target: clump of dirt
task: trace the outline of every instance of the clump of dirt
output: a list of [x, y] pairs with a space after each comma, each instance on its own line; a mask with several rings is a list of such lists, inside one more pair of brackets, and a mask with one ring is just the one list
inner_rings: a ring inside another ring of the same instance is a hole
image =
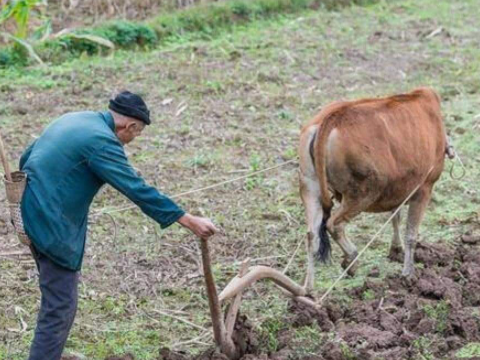
[[427, 267], [440, 266], [449, 266], [453, 263], [455, 251], [441, 244], [437, 244], [429, 243], [419, 242], [416, 247], [415, 252], [415, 261], [422, 263]]
[[255, 331], [252, 323], [243, 315], [239, 315], [236, 321], [232, 338], [235, 345], [240, 352], [240, 354], [251, 354], [256, 353], [259, 345], [259, 336]]
[[470, 232], [469, 232], [461, 236], [461, 241], [466, 244], [480, 244], [480, 234], [473, 234]]
[[328, 309], [315, 309], [302, 303], [296, 302], [291, 302], [289, 308], [289, 312], [293, 314], [293, 316], [290, 320], [292, 324], [296, 327], [309, 326], [316, 322], [317, 322], [322, 331], [328, 332], [334, 330], [335, 326], [328, 313]]
[[161, 348], [159, 354], [160, 355], [159, 359], [166, 360], [184, 360], [188, 359], [188, 355], [182, 352], [174, 352], [167, 348]]
[[[259, 336], [255, 331], [253, 325], [246, 316], [239, 314], [236, 321], [233, 334], [232, 339], [243, 360], [254, 360], [259, 352]], [[161, 348], [159, 356], [159, 360], [229, 360], [226, 356], [219, 352], [213, 346], [212, 348], [193, 358], [184, 353], [172, 351], [166, 348]], [[283, 360], [278, 358], [275, 360]]]
[[119, 356], [114, 356], [108, 357], [104, 360], [135, 360], [134, 356], [131, 354], [125, 354], [127, 355]]

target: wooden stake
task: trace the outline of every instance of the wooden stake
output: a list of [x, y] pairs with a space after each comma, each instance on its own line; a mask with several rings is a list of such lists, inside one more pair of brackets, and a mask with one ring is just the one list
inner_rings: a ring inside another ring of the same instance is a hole
[[5, 172], [6, 177], [8, 181], [12, 182], [12, 180], [10, 168], [6, 154], [5, 150], [4, 145], [1, 134], [0, 135], [0, 156]]

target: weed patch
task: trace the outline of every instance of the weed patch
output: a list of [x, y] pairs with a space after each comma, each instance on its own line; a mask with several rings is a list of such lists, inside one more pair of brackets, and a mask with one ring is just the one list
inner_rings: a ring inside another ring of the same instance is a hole
[[480, 356], [480, 343], [472, 343], [468, 344], [457, 352], [456, 355], [459, 358], [466, 358], [466, 359], [478, 357]]

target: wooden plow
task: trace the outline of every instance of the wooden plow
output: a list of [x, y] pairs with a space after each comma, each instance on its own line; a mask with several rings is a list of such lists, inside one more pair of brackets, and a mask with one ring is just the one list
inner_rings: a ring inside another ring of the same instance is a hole
[[[270, 267], [264, 266], [257, 266], [249, 267], [249, 260], [243, 261], [238, 275], [232, 279], [222, 292], [218, 296], [216, 286], [211, 267], [211, 258], [208, 244], [208, 240], [200, 239], [201, 247], [203, 268], [213, 328], [215, 342], [219, 350], [230, 359], [235, 360], [241, 357], [240, 349], [236, 347], [232, 338], [234, 327], [236, 321], [242, 298], [242, 294], [246, 289], [257, 281], [264, 279], [271, 279], [282, 291], [286, 295], [309, 306], [318, 308], [314, 301], [306, 296], [307, 292], [304, 287], [299, 285], [281, 272]], [[231, 301], [224, 317], [222, 313], [221, 303], [228, 300], [232, 300]]]

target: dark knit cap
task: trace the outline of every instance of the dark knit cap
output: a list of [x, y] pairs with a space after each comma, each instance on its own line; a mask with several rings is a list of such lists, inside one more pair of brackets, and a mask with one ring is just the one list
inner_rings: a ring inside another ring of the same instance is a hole
[[128, 91], [125, 91], [118, 94], [115, 98], [110, 100], [109, 105], [109, 109], [123, 115], [137, 119], [144, 122], [145, 124], [150, 125], [151, 122], [150, 117], [150, 113], [145, 103], [141, 97]]

